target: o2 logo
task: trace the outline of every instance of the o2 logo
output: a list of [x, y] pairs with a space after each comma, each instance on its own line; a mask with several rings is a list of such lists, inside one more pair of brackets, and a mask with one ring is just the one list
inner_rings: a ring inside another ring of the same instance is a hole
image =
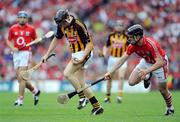
[[25, 39], [22, 37], [18, 37], [16, 41], [19, 46], [25, 45]]

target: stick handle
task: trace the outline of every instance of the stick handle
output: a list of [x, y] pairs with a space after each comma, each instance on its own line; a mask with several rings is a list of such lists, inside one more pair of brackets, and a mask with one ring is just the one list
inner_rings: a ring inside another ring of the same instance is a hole
[[43, 38], [38, 38], [38, 39], [27, 44], [26, 43], [26, 47], [29, 46], [36, 44], [42, 41]]
[[77, 90], [78, 93], [83, 91], [88, 88], [106, 79], [104, 77], [100, 79], [95, 81], [90, 84], [89, 84], [86, 86], [82, 88]]
[[[36, 70], [40, 67], [42, 63], [45, 63], [42, 61], [40, 62], [31, 69], [29, 70]], [[50, 54], [47, 58], [47, 60], [56, 55], [54, 54], [56, 53], [54, 53]]]
[[67, 94], [67, 95], [69, 99], [70, 99], [78, 93], [77, 91], [74, 91]]

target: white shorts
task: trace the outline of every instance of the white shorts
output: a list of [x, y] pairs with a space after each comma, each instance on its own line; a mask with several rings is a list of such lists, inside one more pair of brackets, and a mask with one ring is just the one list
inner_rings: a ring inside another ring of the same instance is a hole
[[[168, 66], [168, 59], [166, 55], [164, 58], [164, 61], [166, 65], [163, 66], [165, 67], [162, 67], [152, 72], [152, 73], [157, 79], [159, 83], [163, 82], [167, 82], [166, 78], [167, 80]], [[154, 64], [148, 63], [144, 60], [146, 59], [141, 59], [139, 63], [135, 68], [135, 70], [142, 69], [146, 69], [152, 66]]]
[[[116, 60], [120, 59], [120, 57], [116, 57], [110, 56], [108, 60], [108, 64], [107, 71], [111, 71], [113, 67], [113, 65], [118, 61]], [[127, 60], [119, 69], [123, 68], [124, 69], [128, 68], [127, 67]]]
[[13, 55], [13, 59], [14, 67], [16, 70], [19, 66], [20, 67], [28, 66], [29, 60], [30, 62], [31, 52], [29, 51], [17, 51], [19, 52], [14, 52]]
[[[80, 52], [72, 53], [72, 58], [78, 58], [76, 59], [81, 60], [83, 58], [84, 54], [85, 51], [78, 51]], [[89, 63], [93, 56], [93, 52], [91, 50], [90, 56], [87, 60], [87, 61], [84, 62], [84, 64], [83, 68], [87, 68]]]

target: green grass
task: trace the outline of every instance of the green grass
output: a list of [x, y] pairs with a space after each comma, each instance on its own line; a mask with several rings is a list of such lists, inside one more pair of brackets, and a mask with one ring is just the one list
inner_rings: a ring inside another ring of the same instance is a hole
[[159, 92], [153, 92], [142, 94], [124, 94], [123, 103], [118, 105], [116, 102], [116, 94], [111, 95], [112, 101], [109, 105], [102, 102], [104, 98], [104, 94], [100, 93], [96, 93], [97, 98], [98, 98], [105, 110], [103, 115], [95, 116], [90, 115], [91, 107], [89, 103], [87, 107], [81, 110], [77, 110], [77, 105], [78, 97], [73, 98], [69, 103], [65, 105], [61, 105], [56, 102], [56, 97], [57, 99], [58, 94], [54, 94], [42, 93], [38, 106], [33, 106], [33, 101], [31, 93], [26, 93], [24, 104], [22, 107], [17, 107], [13, 106], [14, 101], [18, 94], [11, 93], [7, 93], [1, 92], [0, 95], [0, 122], [180, 122], [180, 92], [176, 92], [172, 92], [174, 101], [175, 112], [174, 116], [167, 117], [163, 115], [165, 110], [165, 106], [161, 96]]

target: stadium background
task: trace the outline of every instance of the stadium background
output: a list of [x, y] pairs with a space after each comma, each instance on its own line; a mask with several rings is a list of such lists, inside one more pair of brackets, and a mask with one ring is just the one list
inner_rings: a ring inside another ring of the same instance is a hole
[[[166, 51], [170, 61], [169, 66], [170, 74], [168, 80], [168, 86], [172, 89], [180, 89], [180, 19], [180, 0], [29, 0], [0, 0], [0, 73], [0, 91], [17, 91], [17, 84], [15, 74], [13, 67], [11, 51], [6, 45], [5, 40], [6, 42], [9, 27], [16, 22], [16, 16], [18, 11], [25, 10], [30, 13], [30, 17], [29, 22], [35, 26], [39, 37], [40, 37], [50, 30], [55, 30], [55, 25], [53, 18], [57, 10], [67, 8], [77, 17], [86, 23], [88, 29], [92, 35], [95, 46], [93, 59], [88, 69], [86, 76], [87, 81], [92, 81], [103, 75], [106, 71], [107, 59], [98, 57], [97, 50], [102, 48], [106, 41], [107, 35], [112, 31], [115, 21], [121, 19], [127, 27], [135, 23], [139, 23], [144, 26], [147, 35], [151, 35], [160, 42], [162, 46]], [[42, 65], [43, 66], [32, 75], [32, 81], [39, 81], [33, 83], [37, 84], [44, 91], [55, 92], [61, 90], [71, 90], [72, 88], [64, 78], [62, 73], [70, 57], [70, 55], [66, 40], [60, 40], [56, 49], [56, 57], [46, 64]], [[36, 64], [46, 52], [50, 41], [46, 41], [46, 42], [38, 44], [32, 47], [33, 54], [32, 65]], [[126, 76], [126, 80], [130, 73], [139, 60], [137, 56], [132, 56], [128, 62], [128, 70]], [[98, 90], [105, 89], [104, 84], [99, 84], [93, 89]], [[154, 79], [153, 81], [151, 89], [156, 89], [156, 83]], [[137, 90], [141, 92], [141, 83]], [[128, 87], [128, 83], [124, 85]], [[115, 81], [114, 88], [116, 85]]]

